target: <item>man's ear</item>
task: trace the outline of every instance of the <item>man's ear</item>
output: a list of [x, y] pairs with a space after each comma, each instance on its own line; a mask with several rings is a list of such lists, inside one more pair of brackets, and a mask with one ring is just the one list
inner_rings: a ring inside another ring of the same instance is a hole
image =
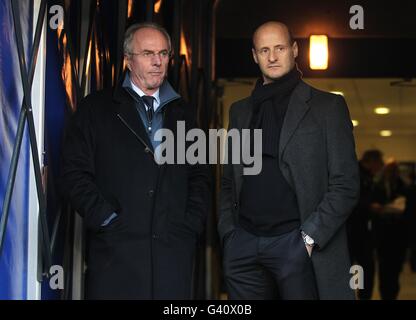
[[253, 58], [256, 64], [258, 64], [257, 54], [255, 49], [253, 48], [252, 47], [252, 52]]
[[296, 41], [295, 40], [292, 46], [292, 49], [294, 53], [294, 57], [295, 59], [298, 55], [298, 46]]
[[124, 57], [125, 60], [125, 64], [129, 71], [131, 71], [130, 62], [129, 56], [125, 54]]

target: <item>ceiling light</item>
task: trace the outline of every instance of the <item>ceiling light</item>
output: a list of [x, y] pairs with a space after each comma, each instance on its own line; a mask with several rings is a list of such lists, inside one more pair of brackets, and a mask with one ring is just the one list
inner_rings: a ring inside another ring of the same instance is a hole
[[313, 70], [324, 70], [328, 68], [328, 37], [325, 35], [310, 35], [310, 47], [309, 49], [310, 67]]
[[392, 135], [392, 131], [390, 130], [381, 130], [380, 132], [380, 136], [385, 137], [390, 137]]
[[375, 113], [381, 115], [389, 114], [390, 113], [390, 109], [389, 108], [380, 106], [381, 107], [376, 107], [374, 110]]
[[352, 123], [354, 127], [358, 126], [359, 125], [359, 121], [357, 120], [352, 120]]

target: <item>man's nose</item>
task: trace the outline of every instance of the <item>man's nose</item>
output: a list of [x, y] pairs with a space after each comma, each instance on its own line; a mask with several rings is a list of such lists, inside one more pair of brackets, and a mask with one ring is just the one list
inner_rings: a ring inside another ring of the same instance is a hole
[[155, 54], [152, 61], [153, 65], [160, 66], [162, 62], [160, 55], [161, 54]]
[[271, 50], [269, 56], [269, 62], [276, 62], [278, 59], [278, 55], [276, 54], [274, 50]]

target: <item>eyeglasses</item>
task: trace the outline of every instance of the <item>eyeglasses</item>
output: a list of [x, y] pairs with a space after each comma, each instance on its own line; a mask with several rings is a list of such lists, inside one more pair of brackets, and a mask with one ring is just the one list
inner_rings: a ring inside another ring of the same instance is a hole
[[170, 51], [166, 50], [162, 50], [158, 52], [156, 52], [148, 50], [144, 50], [143, 52], [137, 53], [130, 52], [129, 54], [132, 55], [137, 55], [142, 57], [146, 59], [152, 59], [156, 57], [157, 56], [159, 56], [160, 59], [167, 59], [169, 58], [171, 54]]

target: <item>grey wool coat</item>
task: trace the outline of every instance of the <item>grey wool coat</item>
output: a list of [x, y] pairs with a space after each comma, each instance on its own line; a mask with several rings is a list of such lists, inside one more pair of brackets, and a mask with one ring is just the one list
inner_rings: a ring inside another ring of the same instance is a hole
[[[292, 93], [282, 127], [279, 145], [279, 166], [285, 178], [296, 193], [298, 205], [300, 211], [301, 229], [315, 240], [316, 244], [311, 257], [313, 263], [320, 299], [354, 299], [354, 293], [349, 284], [351, 276], [350, 269], [351, 265], [348, 252], [345, 222], [358, 200], [359, 194], [359, 173], [355, 150], [352, 124], [346, 102], [342, 96], [320, 91], [300, 81]], [[221, 239], [235, 228], [239, 217], [240, 193], [243, 181], [243, 164], [226, 164], [223, 168], [223, 173], [219, 203], [219, 219], [218, 228]], [[235, 128], [239, 130], [249, 127], [253, 106], [249, 97], [231, 105], [229, 129]], [[228, 153], [233, 148], [229, 144]], [[230, 153], [228, 159], [232, 159]]]

